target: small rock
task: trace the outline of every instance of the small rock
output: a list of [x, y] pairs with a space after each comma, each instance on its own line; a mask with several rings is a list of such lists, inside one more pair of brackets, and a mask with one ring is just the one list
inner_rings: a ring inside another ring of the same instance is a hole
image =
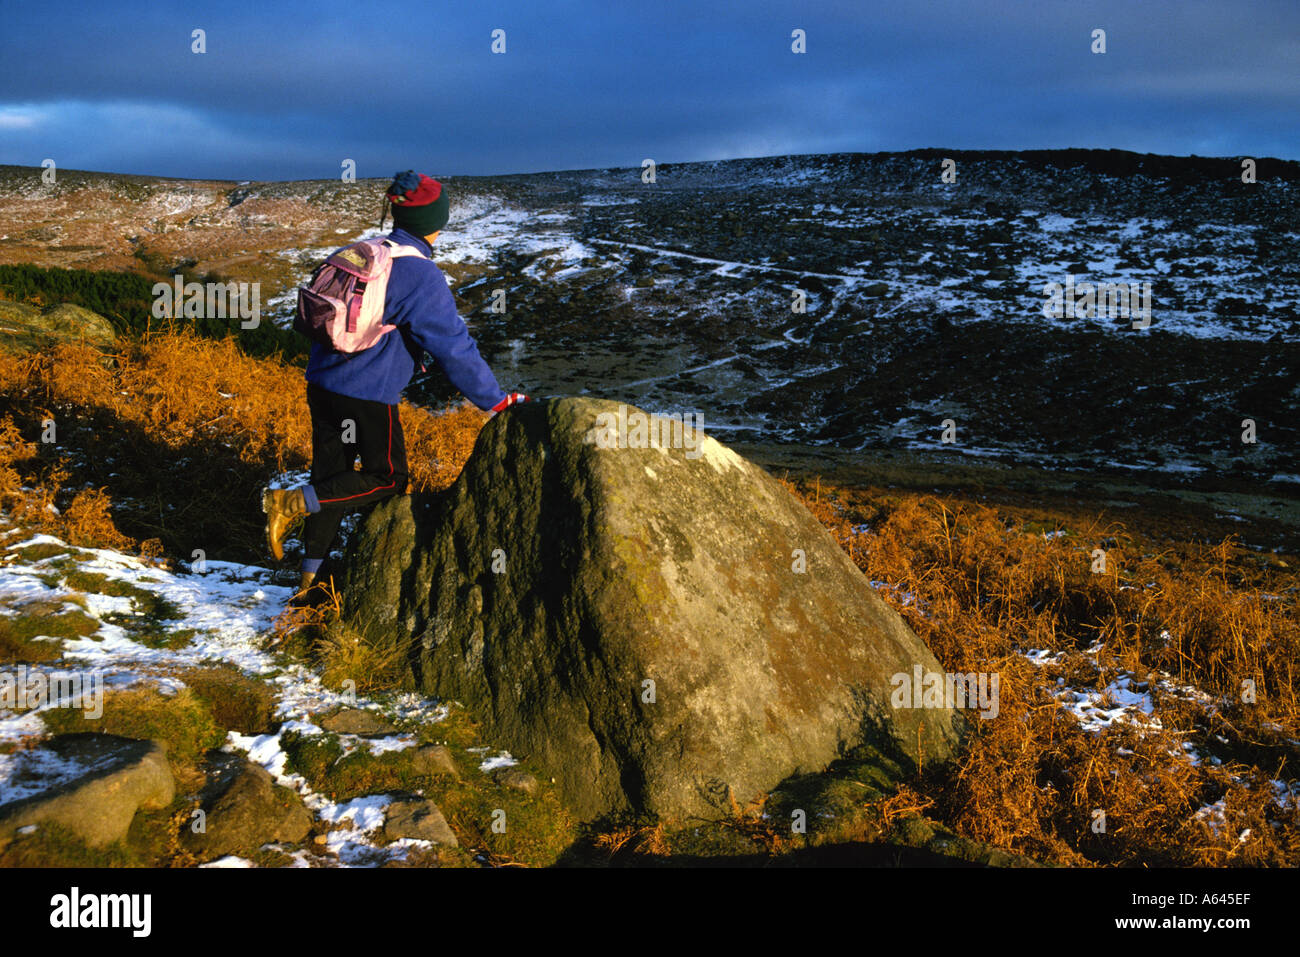
[[418, 748], [414, 754], [412, 766], [419, 773], [433, 775], [447, 774], [458, 780], [460, 776], [453, 756], [448, 748], [443, 745], [427, 745]]
[[354, 708], [346, 708], [320, 720], [319, 724], [324, 730], [341, 734], [366, 735], [385, 735], [394, 733], [397, 729], [374, 713], [366, 710]]
[[493, 775], [493, 779], [500, 785], [524, 792], [531, 796], [535, 795], [539, 786], [537, 778], [531, 774], [518, 768], [506, 767], [497, 770]]
[[398, 800], [388, 806], [383, 830], [388, 839], [409, 838], [430, 841], [452, 847], [458, 847], [458, 841], [438, 806], [432, 801], [425, 799]]
[[193, 853], [208, 859], [233, 854], [247, 854], [268, 843], [296, 843], [302, 841], [311, 830], [312, 816], [296, 793], [277, 784], [264, 768], [243, 758], [218, 752], [212, 758], [213, 780], [201, 797], [204, 831], [197, 833], [192, 829], [196, 819], [191, 818], [182, 831], [181, 841]]

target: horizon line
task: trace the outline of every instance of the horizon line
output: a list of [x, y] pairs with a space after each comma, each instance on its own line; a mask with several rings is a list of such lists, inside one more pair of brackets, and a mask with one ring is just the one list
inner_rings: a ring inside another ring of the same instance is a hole
[[[1014, 154], [1079, 152], [1086, 153], [1112, 153], [1180, 160], [1206, 160], [1228, 162], [1248, 157], [1246, 153], [1218, 156], [1142, 152], [1130, 149], [1099, 147], [1035, 147], [1020, 149], [953, 148], [929, 146], [892, 150], [841, 150], [828, 152], [786, 153], [731, 157], [721, 159], [656, 161], [656, 170], [665, 167], [733, 163], [770, 159], [845, 156], [875, 156], [935, 153], [960, 154]], [[59, 173], [77, 173], [107, 176], [119, 176], [185, 182], [229, 183], [239, 185], [316, 182], [336, 182], [338, 177], [307, 177], [283, 179], [229, 179], [220, 177], [180, 176], [107, 170], [69, 168], [59, 168]], [[487, 179], [555, 174], [630, 171], [640, 170], [640, 165], [623, 166], [600, 166], [490, 173], [439, 173], [447, 179]], [[1251, 156], [1252, 159], [1300, 166], [1300, 160], [1269, 156]], [[38, 165], [0, 163], [0, 168], [29, 169], [40, 173], [45, 167]], [[386, 177], [357, 177], [354, 182], [374, 181], [381, 182], [392, 178]]]

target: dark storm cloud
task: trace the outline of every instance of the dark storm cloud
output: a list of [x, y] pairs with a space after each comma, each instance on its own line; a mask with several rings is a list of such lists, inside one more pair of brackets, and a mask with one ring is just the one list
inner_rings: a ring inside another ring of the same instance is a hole
[[[383, 176], [410, 164], [444, 173], [487, 173], [617, 165], [771, 154], [941, 146], [955, 148], [1115, 147], [1149, 152], [1298, 157], [1300, 4], [1285, 0], [1238, 2], [936, 0], [904, 3], [563, 4], [180, 4], [13, 6], [0, 42], [0, 162], [33, 165], [50, 156], [62, 166], [174, 175], [265, 179], [336, 176], [343, 158], [356, 159], [361, 176]], [[491, 30], [507, 30], [508, 53], [489, 53]], [[1091, 30], [1106, 29], [1108, 53], [1089, 53]], [[790, 32], [807, 30], [808, 54], [790, 53]], [[205, 29], [208, 53], [190, 53], [190, 33]]]

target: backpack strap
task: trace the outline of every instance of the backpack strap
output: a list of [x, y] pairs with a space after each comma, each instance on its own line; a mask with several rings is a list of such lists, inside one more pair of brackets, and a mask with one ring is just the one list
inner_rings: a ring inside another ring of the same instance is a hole
[[414, 247], [396, 243], [390, 238], [385, 238], [382, 242], [390, 247], [392, 258], [415, 256], [422, 258], [430, 258]]
[[345, 328], [347, 332], [352, 333], [356, 331], [357, 323], [361, 310], [364, 295], [368, 282], [358, 278], [348, 299]]

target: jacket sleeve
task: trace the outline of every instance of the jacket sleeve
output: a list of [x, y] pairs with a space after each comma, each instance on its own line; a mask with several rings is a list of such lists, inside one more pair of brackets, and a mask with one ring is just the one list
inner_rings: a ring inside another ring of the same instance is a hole
[[451, 383], [480, 409], [489, 410], [506, 396], [487, 363], [481, 356], [466, 324], [457, 312], [454, 298], [444, 275], [436, 267], [427, 271], [427, 278], [413, 290], [397, 322], [399, 327], [405, 323], [407, 333], [415, 344], [432, 355]]

